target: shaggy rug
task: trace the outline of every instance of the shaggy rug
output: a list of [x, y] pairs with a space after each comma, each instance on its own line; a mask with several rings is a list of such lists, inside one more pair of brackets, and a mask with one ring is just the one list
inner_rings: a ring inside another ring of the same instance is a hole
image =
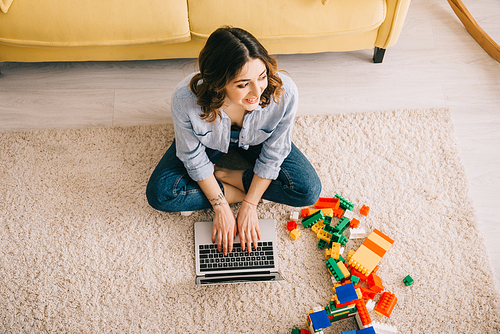
[[[210, 210], [196, 212], [189, 217], [158, 212], [149, 207], [145, 198], [145, 187], [151, 172], [173, 139], [173, 125], [0, 133], [0, 333], [290, 333], [295, 326], [304, 327], [308, 312], [317, 306], [326, 306], [332, 296], [332, 283], [325, 265], [323, 251], [316, 246], [317, 237], [301, 226], [302, 236], [294, 242], [285, 227], [290, 212], [298, 209], [272, 203], [259, 205], [260, 218], [274, 218], [276, 222], [281, 273], [286, 279], [280, 282], [205, 286], [195, 286], [193, 223], [213, 218]], [[372, 320], [397, 326], [399, 333], [491, 333], [500, 331], [500, 300], [469, 192], [465, 171], [460, 159], [449, 110], [406, 110], [378, 113], [297, 117], [294, 130], [294, 141], [317, 169], [323, 184], [322, 197], [332, 197], [337, 193], [355, 204], [354, 213], [366, 230], [378, 229], [396, 241], [382, 260], [378, 272], [386, 289], [397, 296], [398, 302], [389, 320], [370, 312]], [[340, 329], [356, 329], [355, 321], [349, 319], [335, 324], [324, 333], [340, 333]], [[367, 218], [358, 213], [362, 204], [372, 207]], [[408, 288], [401, 280], [410, 274], [416, 283]], [[348, 249], [356, 249], [362, 240], [348, 242]]]

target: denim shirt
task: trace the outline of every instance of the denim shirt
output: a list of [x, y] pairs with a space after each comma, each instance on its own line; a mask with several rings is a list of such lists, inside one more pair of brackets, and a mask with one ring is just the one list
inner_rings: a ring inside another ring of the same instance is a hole
[[[197, 105], [197, 98], [188, 86], [195, 72], [180, 82], [172, 94], [171, 111], [174, 125], [177, 156], [183, 163], [190, 177], [196, 181], [203, 180], [213, 174], [215, 168], [205, 152], [205, 147], [227, 153], [230, 145], [231, 125], [231, 118], [220, 108], [221, 116], [213, 122], [208, 122], [199, 117], [202, 112], [201, 107]], [[291, 145], [293, 121], [298, 107], [298, 92], [295, 84], [288, 76], [280, 74], [284, 91], [278, 105], [273, 99], [270, 104], [263, 108], [259, 106], [250, 113], [245, 114], [238, 141], [238, 146], [244, 150], [251, 146], [262, 144], [262, 149], [253, 169], [254, 173], [263, 178], [276, 180], [280, 170], [281, 164], [291, 151]]]

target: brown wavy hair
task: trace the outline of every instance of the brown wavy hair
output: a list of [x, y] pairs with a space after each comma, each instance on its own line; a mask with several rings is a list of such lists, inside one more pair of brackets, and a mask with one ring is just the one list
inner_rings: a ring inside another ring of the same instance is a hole
[[225, 88], [227, 84], [233, 80], [248, 61], [259, 58], [265, 65], [267, 70], [268, 85], [261, 96], [259, 106], [264, 107], [271, 103], [271, 99], [278, 103], [283, 91], [283, 84], [278, 74], [277, 60], [271, 57], [261, 43], [251, 34], [243, 29], [225, 26], [214, 31], [209, 37], [198, 58], [199, 72], [191, 79], [190, 88], [198, 99], [197, 104], [202, 108], [201, 118], [209, 122], [215, 121], [220, 116], [220, 110], [226, 97]]

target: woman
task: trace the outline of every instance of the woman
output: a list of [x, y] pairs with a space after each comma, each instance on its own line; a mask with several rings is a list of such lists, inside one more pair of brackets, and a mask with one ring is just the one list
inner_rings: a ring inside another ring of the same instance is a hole
[[[292, 127], [298, 104], [297, 88], [289, 76], [278, 74], [276, 60], [270, 57], [266, 49], [250, 33], [238, 28], [224, 27], [212, 32], [198, 58], [200, 72], [187, 77], [178, 85], [173, 94], [171, 108], [176, 138], [152, 174], [147, 187], [147, 197], [151, 206], [158, 210], [169, 212], [189, 211], [214, 208], [212, 242], [217, 242], [219, 252], [223, 250], [225, 255], [232, 251], [234, 238], [239, 232], [242, 249], [251, 252], [251, 243], [256, 248], [260, 234], [257, 212], [258, 203], [264, 199], [297, 207], [310, 205], [316, 202], [321, 191], [320, 180], [311, 164], [292, 142]], [[232, 170], [214, 167], [215, 162], [233, 146], [254, 168], [245, 170]], [[236, 220], [228, 204], [242, 202]]]

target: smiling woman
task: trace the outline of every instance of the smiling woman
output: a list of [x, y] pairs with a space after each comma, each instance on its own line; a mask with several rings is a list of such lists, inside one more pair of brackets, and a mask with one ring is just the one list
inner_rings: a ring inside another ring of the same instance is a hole
[[[250, 252], [260, 238], [257, 210], [258, 204], [262, 199], [297, 207], [313, 205], [320, 195], [321, 185], [318, 175], [307, 159], [291, 141], [293, 121], [298, 108], [298, 94], [296, 86], [290, 77], [278, 73], [277, 63], [253, 35], [239, 28], [223, 27], [212, 33], [198, 58], [200, 72], [187, 77], [177, 87], [172, 96], [171, 112], [174, 123], [175, 139], [152, 174], [147, 187], [148, 201], [155, 209], [168, 212], [192, 211], [210, 208], [214, 210], [212, 241], [217, 241], [218, 249], [226, 254], [232, 251], [234, 237], [239, 233], [243, 250]], [[232, 170], [213, 167], [217, 160], [232, 147], [254, 167], [244, 170]], [[228, 204], [242, 202], [236, 219]]]

